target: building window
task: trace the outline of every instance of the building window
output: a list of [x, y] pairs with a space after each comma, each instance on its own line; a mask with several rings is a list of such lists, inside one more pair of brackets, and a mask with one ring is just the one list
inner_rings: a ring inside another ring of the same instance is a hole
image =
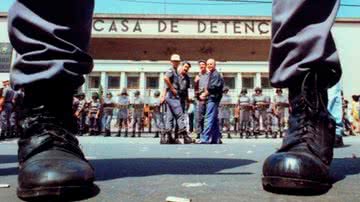
[[261, 77], [261, 84], [262, 88], [267, 89], [271, 89], [272, 88], [270, 82], [269, 77]]
[[108, 88], [111, 89], [119, 89], [120, 87], [120, 76], [108, 76]]
[[127, 88], [132, 89], [139, 89], [139, 77], [137, 76], [128, 76], [127, 79]]
[[99, 88], [100, 84], [100, 76], [89, 76], [89, 88]]
[[147, 77], [146, 80], [147, 89], [158, 89], [159, 87], [159, 77]]
[[243, 77], [242, 80], [242, 87], [248, 89], [253, 89], [254, 87], [254, 77]]
[[12, 55], [12, 51], [13, 49], [10, 43], [0, 43], [0, 72], [9, 72], [10, 70]]
[[224, 77], [224, 85], [230, 89], [235, 89], [235, 77]]

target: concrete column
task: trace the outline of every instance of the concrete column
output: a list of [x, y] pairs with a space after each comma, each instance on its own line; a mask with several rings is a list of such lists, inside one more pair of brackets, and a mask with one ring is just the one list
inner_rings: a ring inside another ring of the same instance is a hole
[[88, 85], [89, 79], [88, 75], [85, 75], [85, 81], [83, 85], [81, 87], [81, 92], [85, 93], [86, 94], [88, 90]]
[[237, 95], [240, 94], [242, 87], [242, 73], [240, 72], [237, 73], [236, 82], [236, 91]]
[[145, 72], [140, 72], [139, 85], [139, 90], [141, 94], [141, 95], [145, 95], [146, 83]]
[[121, 89], [126, 88], [127, 84], [126, 72], [125, 74], [125, 72], [121, 72], [120, 79], [120, 89], [123, 90]]
[[165, 76], [164, 72], [161, 72], [159, 78], [159, 90], [162, 92], [165, 87], [164, 78], [164, 74]]
[[101, 72], [100, 83], [103, 89], [103, 92], [106, 93], [108, 89], [107, 82], [107, 76], [106, 72]]
[[255, 87], [261, 87], [261, 73], [257, 72], [259, 73], [256, 73], [255, 80]]

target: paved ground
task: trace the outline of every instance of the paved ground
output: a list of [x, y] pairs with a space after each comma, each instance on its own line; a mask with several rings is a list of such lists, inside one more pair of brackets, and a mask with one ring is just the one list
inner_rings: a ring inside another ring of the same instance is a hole
[[[346, 147], [335, 150], [335, 158], [332, 165], [333, 187], [329, 192], [318, 196], [299, 196], [271, 194], [263, 191], [261, 184], [261, 174], [262, 164], [266, 157], [273, 152], [280, 146], [281, 140], [259, 139], [239, 140], [241, 139], [224, 140], [224, 145], [159, 145], [158, 139], [149, 138], [81, 137], [80, 140], [87, 157], [90, 159], [96, 170], [97, 183], [101, 191], [97, 196], [86, 201], [93, 202], [97, 201], [106, 202], [110, 201], [125, 202], [163, 202], [167, 196], [174, 196], [190, 198], [195, 202], [276, 201], [360, 201], [360, 137], [349, 137], [345, 138]], [[16, 179], [17, 169], [16, 150], [17, 152], [16, 139], [0, 143], [0, 184], [6, 183], [12, 186], [8, 188], [0, 188], [0, 201], [8, 202], [19, 201], [15, 194], [17, 184]]]

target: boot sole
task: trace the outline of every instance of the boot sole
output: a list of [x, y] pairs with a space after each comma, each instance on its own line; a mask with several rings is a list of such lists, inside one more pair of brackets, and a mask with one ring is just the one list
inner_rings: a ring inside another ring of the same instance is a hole
[[17, 196], [21, 199], [28, 201], [65, 201], [82, 200], [96, 196], [101, 190], [95, 185], [91, 184], [90, 185], [76, 186], [68, 186], [46, 187], [41, 187], [28, 189], [19, 187], [17, 190]]
[[327, 191], [331, 188], [331, 184], [316, 181], [293, 178], [267, 176], [262, 178], [262, 183], [264, 190], [271, 192], [277, 193], [298, 194], [314, 194], [323, 193]]

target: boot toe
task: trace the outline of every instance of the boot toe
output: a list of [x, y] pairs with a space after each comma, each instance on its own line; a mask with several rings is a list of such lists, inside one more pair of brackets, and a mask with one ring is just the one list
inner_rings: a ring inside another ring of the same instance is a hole
[[328, 184], [329, 169], [321, 160], [317, 158], [312, 155], [305, 152], [280, 152], [272, 155], [266, 159], [263, 168], [263, 184], [264, 188], [269, 187], [275, 188], [298, 189], [324, 189], [331, 185]]
[[92, 184], [95, 178], [93, 169], [89, 163], [80, 158], [69, 153], [57, 150], [50, 150], [38, 154], [32, 157], [25, 162], [20, 168], [18, 177], [19, 185], [20, 189], [52, 188], [58, 188], [75, 187], [88, 186]]

